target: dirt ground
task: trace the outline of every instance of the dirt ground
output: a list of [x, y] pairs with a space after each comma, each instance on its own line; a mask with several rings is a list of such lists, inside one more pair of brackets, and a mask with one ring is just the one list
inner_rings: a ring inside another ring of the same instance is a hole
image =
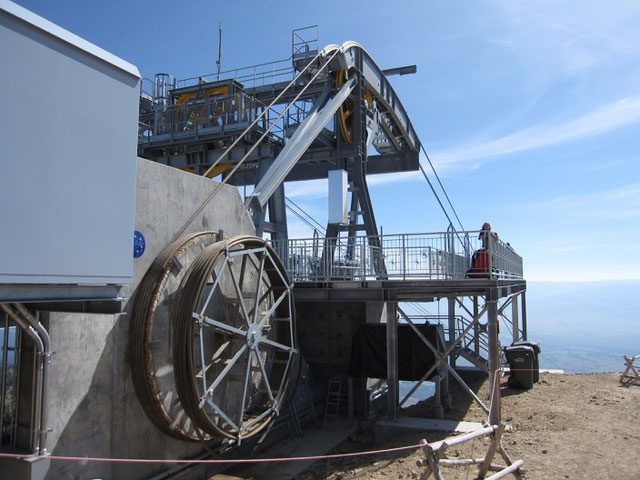
[[[640, 386], [621, 387], [617, 373], [597, 374], [541, 374], [540, 382], [528, 391], [512, 390], [503, 385], [502, 412], [503, 418], [514, 430], [503, 435], [503, 445], [512, 458], [524, 460], [524, 478], [528, 480], [565, 478], [640, 479]], [[317, 462], [298, 477], [306, 480], [327, 479], [418, 479], [424, 471], [415, 465], [421, 453], [417, 450], [403, 453]], [[444, 438], [444, 434], [399, 434], [390, 440], [376, 442], [372, 424], [363, 424], [359, 433], [337, 447], [333, 453], [347, 452], [416, 444], [423, 438], [431, 442]], [[452, 410], [444, 418], [483, 421], [485, 417], [481, 409], [467, 400], [468, 396], [456, 391], [454, 395], [457, 401]], [[489, 442], [479, 439], [449, 450], [450, 457], [483, 457]], [[476, 477], [477, 467], [443, 468], [444, 479], [472, 479]], [[469, 383], [481, 398], [487, 399], [488, 388], [486, 379], [477, 379]], [[405, 414], [428, 417], [429, 402], [424, 402], [413, 407]]]

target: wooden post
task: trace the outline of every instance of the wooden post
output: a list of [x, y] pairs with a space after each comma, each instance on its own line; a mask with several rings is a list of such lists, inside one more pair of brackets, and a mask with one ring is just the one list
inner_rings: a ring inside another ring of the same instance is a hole
[[[426, 468], [422, 478], [428, 479], [432, 472], [437, 480], [444, 478], [440, 471], [440, 467], [449, 467], [479, 465], [477, 478], [484, 479], [489, 471], [498, 472], [485, 479], [488, 480], [501, 478], [511, 473], [517, 478], [521, 478], [520, 468], [523, 464], [523, 460], [512, 461], [501, 444], [501, 438], [506, 426], [502, 424], [484, 427], [463, 435], [449, 437], [441, 441], [430, 443], [423, 439], [420, 444], [424, 457], [416, 462], [419, 467]], [[491, 444], [483, 458], [444, 458], [446, 450], [451, 447], [465, 443], [483, 436], [491, 436]], [[492, 459], [499, 450], [508, 465], [504, 466], [492, 463]]]
[[483, 479], [486, 475], [491, 467], [491, 463], [496, 452], [501, 439], [502, 434], [504, 431], [505, 425], [502, 423], [500, 423], [498, 429], [492, 435], [492, 440], [482, 463], [479, 468], [478, 478]]
[[516, 475], [518, 471], [523, 464], [523, 460], [518, 460], [511, 465], [504, 469], [491, 476], [486, 478], [486, 480], [496, 480], [504, 477], [511, 473]]
[[623, 355], [626, 367], [620, 378], [620, 382], [623, 386], [627, 386], [635, 384], [640, 384], [640, 374], [637, 369], [639, 366], [634, 365], [635, 361], [640, 359], [640, 355], [637, 355], [630, 357]]
[[423, 452], [425, 455], [426, 462], [430, 471], [426, 473], [428, 478], [429, 473], [433, 473], [436, 480], [444, 480], [441, 474], [436, 456], [436, 452], [432, 447], [426, 440], [422, 440], [421, 443]]

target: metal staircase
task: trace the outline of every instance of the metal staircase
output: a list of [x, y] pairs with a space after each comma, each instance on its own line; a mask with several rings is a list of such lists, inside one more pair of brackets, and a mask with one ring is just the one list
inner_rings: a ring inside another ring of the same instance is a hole
[[488, 372], [488, 341], [486, 333], [482, 325], [476, 321], [476, 326], [469, 329], [468, 328], [474, 321], [462, 315], [457, 315], [455, 321], [455, 335], [456, 339], [463, 331], [467, 331], [459, 345], [454, 351], [456, 357], [462, 357], [476, 367], [487, 372]]
[[459, 348], [457, 351], [458, 355], [471, 363], [475, 366], [480, 369], [488, 372], [488, 360], [479, 354], [472, 350], [468, 348]]

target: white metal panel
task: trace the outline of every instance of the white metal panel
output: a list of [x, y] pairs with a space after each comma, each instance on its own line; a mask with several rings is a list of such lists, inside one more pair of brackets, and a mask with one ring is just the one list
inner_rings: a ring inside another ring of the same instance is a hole
[[332, 170], [328, 172], [328, 200], [329, 202], [328, 223], [346, 224], [348, 220], [347, 196], [348, 186], [348, 176], [346, 170]]
[[136, 68], [22, 8], [4, 0], [0, 0], [0, 90], [4, 94], [0, 109], [0, 222], [3, 231], [0, 237], [0, 283], [123, 284], [132, 281], [132, 245], [134, 218], [139, 74]]

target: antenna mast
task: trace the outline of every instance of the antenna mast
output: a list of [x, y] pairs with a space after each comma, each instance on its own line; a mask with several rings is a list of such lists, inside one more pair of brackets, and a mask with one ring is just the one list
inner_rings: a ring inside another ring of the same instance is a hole
[[216, 80], [219, 80], [221, 67], [222, 51], [221, 43], [222, 41], [222, 35], [221, 22], [219, 22], [219, 26], [218, 31], [219, 29], [218, 54], [218, 58], [216, 62], [217, 69], [217, 73]]

